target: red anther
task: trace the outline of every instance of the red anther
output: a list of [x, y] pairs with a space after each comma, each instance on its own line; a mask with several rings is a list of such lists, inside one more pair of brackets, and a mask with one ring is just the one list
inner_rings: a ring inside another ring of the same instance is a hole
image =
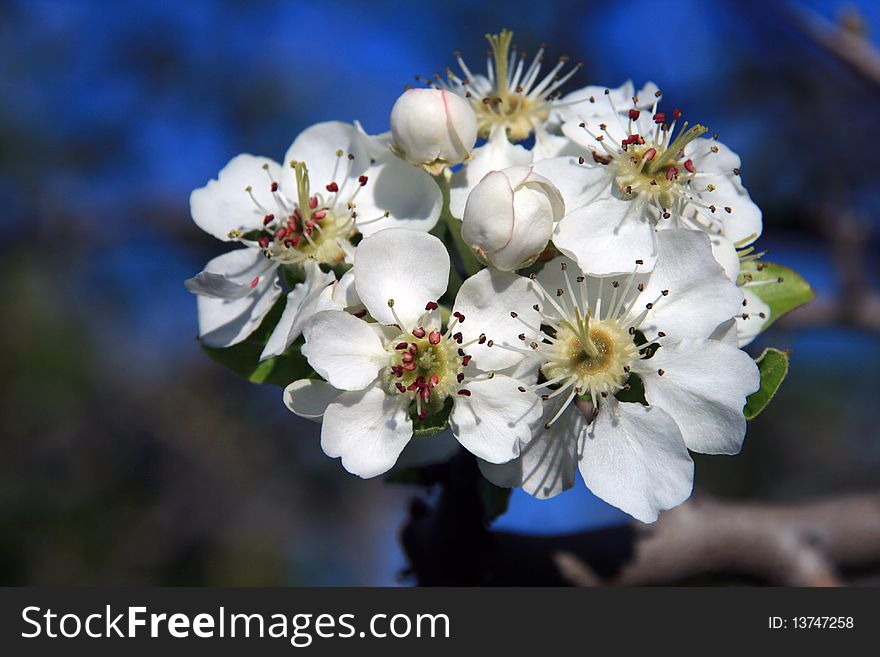
[[415, 337], [421, 339], [422, 337], [423, 339], [426, 334], [426, 330], [422, 327], [418, 327], [414, 329], [413, 328], [412, 335]]
[[303, 232], [303, 234], [310, 237], [313, 231], [311, 227], [307, 227]]
[[656, 124], [660, 124], [664, 123], [666, 119], [665, 114], [666, 113], [659, 112], [655, 114], [654, 113], [653, 120]]
[[301, 211], [298, 207], [294, 209], [294, 211], [293, 215], [296, 219], [300, 220], [302, 219], [302, 215]]
[[259, 282], [259, 277], [260, 276], [256, 277], [250, 282], [249, 287], [251, 288], [255, 288]]
[[358, 183], [362, 186], [364, 186], [367, 184], [368, 178], [366, 175], [360, 175], [358, 179]]
[[290, 231], [294, 232], [298, 230], [299, 223], [295, 215], [291, 214], [288, 218], [287, 224]]
[[461, 389], [456, 393], [459, 395], [468, 397], [471, 396], [471, 392], [469, 390], [465, 389]]
[[463, 381], [465, 377], [464, 373], [459, 373], [457, 376], [457, 380], [459, 383], [463, 382]]
[[402, 361], [405, 363], [410, 363], [414, 361], [414, 355], [409, 352], [405, 352], [402, 357]]
[[436, 375], [431, 375], [429, 379], [428, 380], [428, 384], [427, 384], [431, 389], [439, 383], [439, 377]]
[[441, 339], [441, 335], [439, 331], [433, 329], [428, 337], [430, 344], [435, 345], [439, 344]]
[[314, 220], [319, 221], [327, 217], [327, 212], [326, 210], [322, 210], [313, 214], [312, 216]]
[[309, 208], [313, 210], [317, 208], [318, 204], [318, 200], [317, 196], [312, 196], [309, 201]]
[[675, 166], [670, 166], [667, 170], [665, 175], [666, 179], [671, 181], [678, 176], [678, 170]]
[[425, 384], [425, 380], [424, 376], [420, 375], [419, 375], [416, 380], [415, 382], [418, 388], [419, 387], [423, 387]]
[[431, 392], [429, 388], [422, 388], [419, 390], [419, 394], [423, 401], [424, 400], [428, 400], [430, 397]]
[[404, 393], [406, 393], [406, 387], [401, 384], [400, 382], [396, 382], [395, 385], [399, 392]]
[[293, 248], [295, 245], [293, 241], [293, 240], [288, 239], [283, 242], [283, 246], [286, 248]]
[[472, 357], [471, 355], [466, 355], [462, 357], [462, 365], [466, 367], [469, 363]]
[[258, 245], [263, 249], [269, 248], [268, 247], [270, 243], [270, 238], [267, 236], [261, 236], [258, 241]]
[[646, 144], [644, 139], [641, 135], [637, 135], [638, 139], [637, 140], [637, 144], [642, 145]]
[[432, 301], [431, 301], [426, 304], [425, 309], [426, 311], [430, 311], [437, 310], [439, 306], [436, 302]]
[[407, 371], [413, 371], [416, 369], [416, 365], [414, 362], [410, 362], [403, 365], [402, 368]]
[[353, 313], [354, 316], [358, 318], [362, 318], [366, 316], [367, 314], [366, 308], [357, 312]]
[[280, 227], [274, 231], [273, 235], [274, 239], [278, 240], [282, 240], [283, 238], [287, 236], [288, 232], [287, 228], [283, 227]]
[[643, 157], [646, 161], [650, 161], [655, 157], [656, 153], [656, 149], [652, 147], [647, 150], [643, 155]]
[[395, 350], [403, 350], [407, 349], [409, 343], [405, 342], [401, 342], [396, 345], [395, 346]]
[[638, 119], [640, 115], [640, 111], [636, 109], [630, 109], [629, 112], [629, 118], [632, 120], [638, 120]]
[[463, 342], [463, 336], [461, 332], [457, 332], [452, 336], [455, 341], [460, 344]]
[[297, 246], [301, 240], [300, 236], [294, 235], [290, 238], [290, 240], [293, 244], [293, 246]]
[[264, 226], [269, 224], [270, 223], [274, 220], [274, 214], [268, 214], [264, 216], [263, 220], [263, 224]]
[[678, 107], [673, 110], [673, 120], [678, 120], [681, 116], [681, 111]]
[[407, 390], [412, 391], [414, 391], [418, 389], [418, 384], [414, 382], [407, 386]]
[[691, 159], [687, 159], [683, 164], [684, 168], [690, 173], [694, 173], [695, 169], [693, 163]]
[[426, 419], [427, 415], [427, 411], [423, 410], [419, 413], [418, 418], [420, 421], [424, 421]]
[[278, 188], [279, 187], [277, 182], [272, 182], [271, 185], [271, 191], [274, 192], [272, 193], [277, 192]]
[[459, 323], [463, 323], [465, 320], [465, 316], [461, 313], [457, 311], [453, 313], [453, 317], [457, 319]]
[[485, 334], [481, 334], [478, 339], [478, 344], [483, 344], [486, 342], [486, 338], [487, 339]]
[[326, 185], [326, 190], [331, 193], [335, 193], [338, 192], [339, 188], [336, 182], [331, 182], [330, 184]]
[[625, 138], [622, 142], [623, 145], [628, 145], [636, 142], [638, 137], [637, 133], [633, 134], [632, 134]]
[[400, 366], [392, 366], [391, 371], [398, 377], [402, 377], [403, 373], [403, 368]]
[[418, 355], [418, 345], [414, 343], [411, 343], [409, 347], [409, 352], [414, 355]]

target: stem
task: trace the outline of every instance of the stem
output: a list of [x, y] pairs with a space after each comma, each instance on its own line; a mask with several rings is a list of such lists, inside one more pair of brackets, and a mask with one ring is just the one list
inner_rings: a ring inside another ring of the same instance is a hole
[[453, 256], [452, 260], [459, 276], [463, 280], [480, 271], [483, 267], [461, 236], [461, 221], [453, 216], [449, 207], [449, 183], [446, 173], [442, 172], [433, 178], [442, 192], [443, 204], [440, 221], [444, 223], [451, 241], [451, 252]]

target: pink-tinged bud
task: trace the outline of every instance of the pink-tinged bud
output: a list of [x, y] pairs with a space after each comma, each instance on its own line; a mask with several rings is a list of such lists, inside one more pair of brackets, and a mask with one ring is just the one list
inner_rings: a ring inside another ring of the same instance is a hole
[[503, 271], [513, 271], [529, 265], [534, 262], [547, 246], [555, 224], [565, 213], [564, 203], [560, 192], [549, 179], [533, 172], [532, 168], [524, 166], [489, 172], [475, 187], [468, 196], [462, 219], [461, 236], [481, 261]]
[[456, 94], [445, 90], [413, 88], [406, 91], [399, 97], [392, 109], [390, 119], [394, 148], [404, 159], [415, 165], [422, 166], [438, 174], [445, 167], [461, 163], [471, 154], [477, 138], [477, 125], [476, 116], [468, 101]]

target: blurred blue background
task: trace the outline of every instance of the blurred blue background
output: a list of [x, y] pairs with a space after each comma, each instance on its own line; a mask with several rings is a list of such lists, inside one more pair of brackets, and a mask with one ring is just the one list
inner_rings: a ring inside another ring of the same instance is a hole
[[[473, 69], [483, 69], [486, 32], [508, 27], [528, 52], [546, 41], [550, 58], [566, 53], [585, 65], [568, 87], [656, 80], [668, 101], [706, 124], [743, 157], [743, 179], [764, 211], [767, 258], [797, 268], [815, 285], [822, 304], [841, 296], [840, 253], [832, 247], [840, 216], [858, 228], [867, 278], [877, 284], [878, 169], [873, 141], [880, 117], [880, 88], [860, 78], [805, 38], [792, 22], [789, 3], [740, 1], [506, 2], [185, 2], [135, 1], [123, 3], [7, 0], [0, 4], [0, 300], [0, 584], [396, 584], [405, 562], [396, 541], [408, 499], [419, 491], [351, 477], [320, 451], [316, 426], [298, 421], [281, 404], [280, 389], [250, 385], [213, 362], [198, 348], [194, 302], [181, 283], [224, 247], [199, 231], [188, 218], [188, 196], [240, 151], [280, 158], [296, 134], [314, 121], [359, 119], [370, 133], [385, 131], [391, 104], [415, 75], [442, 71], [460, 49]], [[776, 403], [753, 424], [742, 456], [698, 459], [697, 486], [712, 495], [786, 501], [875, 485], [880, 452], [874, 391], [880, 381], [880, 343], [875, 332], [832, 323], [804, 329], [797, 322], [772, 328], [750, 351], [769, 344], [792, 349], [793, 371]], [[558, 533], [622, 522], [624, 517], [579, 487], [548, 503], [517, 494], [497, 526], [529, 533]], [[799, 3], [869, 39], [880, 32], [880, 3], [813, 0]]]

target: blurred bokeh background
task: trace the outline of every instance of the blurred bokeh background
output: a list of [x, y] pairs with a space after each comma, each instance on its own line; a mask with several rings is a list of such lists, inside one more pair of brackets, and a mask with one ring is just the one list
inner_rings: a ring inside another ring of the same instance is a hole
[[[706, 124], [743, 157], [743, 179], [764, 211], [767, 258], [798, 269], [818, 290], [817, 308], [773, 327], [749, 351], [771, 344], [792, 351], [792, 371], [775, 403], [752, 425], [742, 456], [698, 458], [697, 487], [723, 498], [793, 501], [877, 486], [880, 452], [876, 394], [880, 380], [880, 324], [862, 309], [879, 274], [877, 232], [880, 210], [877, 152], [880, 82], [836, 57], [805, 32], [792, 7], [806, 8], [868, 43], [880, 33], [880, 3], [803, 0], [797, 5], [769, 0], [596, 2], [357, 2], [131, 1], [126, 3], [4, 0], [0, 6], [0, 584], [395, 585], [405, 562], [396, 538], [414, 489], [354, 478], [320, 452], [317, 426], [300, 422], [282, 406], [279, 388], [247, 384], [203, 354], [196, 340], [195, 302], [182, 283], [224, 249], [190, 222], [187, 197], [240, 151], [280, 157], [298, 132], [315, 121], [359, 119], [369, 132], [384, 132], [391, 104], [416, 73], [431, 74], [454, 62], [452, 52], [460, 49], [474, 68], [482, 68], [485, 32], [511, 27], [521, 48], [531, 51], [546, 41], [551, 57], [566, 53], [585, 65], [569, 86], [656, 80], [668, 100]], [[559, 533], [621, 522], [626, 519], [579, 487], [548, 503], [517, 494], [498, 526], [526, 533]]]

